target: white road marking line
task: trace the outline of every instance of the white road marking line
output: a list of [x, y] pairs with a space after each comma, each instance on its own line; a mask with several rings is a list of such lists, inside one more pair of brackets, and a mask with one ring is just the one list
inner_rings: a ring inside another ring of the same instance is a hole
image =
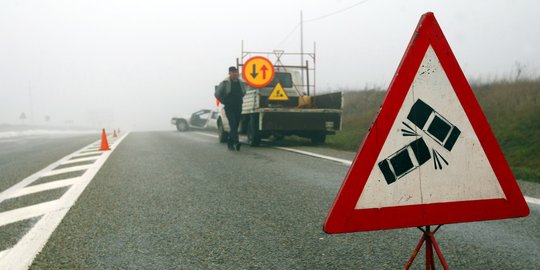
[[[305, 155], [318, 158], [329, 160], [341, 163], [345, 165], [350, 166], [352, 165], [352, 161], [328, 156], [300, 150], [290, 148], [282, 147], [277, 147], [277, 146], [273, 148]], [[526, 196], [524, 196], [526, 201], [529, 203], [536, 204], [540, 204], [540, 199], [535, 198]], [[201, 132], [192, 132], [194, 133], [210, 137], [218, 138], [218, 136], [217, 135]]]
[[64, 179], [37, 185], [29, 186], [22, 189], [7, 196], [6, 199], [10, 199], [39, 192], [69, 186], [73, 185], [76, 182], [80, 180], [80, 177], [73, 177], [75, 178]]
[[[1, 202], [12, 193], [16, 192], [21, 189], [25, 187], [39, 178], [43, 176], [43, 173], [50, 171], [55, 168], [59, 166], [62, 162], [66, 161], [72, 158], [75, 154], [71, 154], [53, 163], [41, 170], [33, 174], [20, 182], [9, 188], [0, 193], [0, 202]], [[87, 147], [83, 147], [80, 151], [86, 148]]]
[[[276, 146], [272, 148], [274, 148], [296, 153], [314, 157], [333, 161], [344, 164], [350, 166], [352, 163], [352, 161], [333, 157], [328, 156], [314, 153], [306, 151], [289, 148]], [[219, 137], [217, 135], [201, 132], [192, 132], [202, 135], [215, 138]]]
[[209, 137], [217, 138], [220, 136], [213, 134], [212, 134], [201, 132], [192, 132], [200, 135], [208, 136]]
[[102, 152], [98, 153], [90, 154], [76, 154], [72, 156], [71, 160], [73, 160], [83, 158], [98, 158], [100, 157]]
[[61, 199], [56, 200], [50, 201], [29, 206], [21, 208], [14, 209], [9, 211], [7, 211], [0, 213], [0, 226], [2, 226], [16, 222], [35, 217], [43, 215], [46, 213], [56, 210], [63, 205], [59, 203]]
[[[305, 151], [290, 148], [280, 147], [273, 147], [275, 148], [283, 150], [297, 153], [310, 156], [334, 161], [339, 162], [345, 165], [351, 166], [352, 165], [352, 161], [343, 159], [336, 158]], [[534, 204], [540, 204], [540, 199], [535, 198], [526, 196], [524, 196], [526, 202]]]
[[79, 152], [76, 156], [80, 156], [94, 154], [99, 154], [103, 152], [102, 150], [93, 150], [91, 151], [83, 151]]
[[100, 148], [98, 147], [90, 147], [92, 148], [88, 148], [81, 151], [78, 153], [82, 153], [94, 151], [100, 151]]
[[[86, 147], [88, 148], [78, 151], [78, 154], [85, 154], [96, 153], [100, 153], [104, 151], [102, 150], [100, 150], [100, 145], [95, 146], [93, 145], [89, 146]], [[111, 147], [113, 146], [115, 142], [111, 142], [110, 144], [109, 142], [109, 147]]]
[[75, 159], [68, 160], [61, 163], [61, 165], [71, 164], [74, 163], [90, 161], [94, 161], [98, 159], [100, 157], [96, 156], [92, 156], [94, 157], [87, 157]]
[[529, 203], [536, 204], [540, 204], [540, 199], [534, 198], [532, 197], [524, 196], [526, 201]]
[[49, 213], [44, 215], [34, 226], [17, 244], [7, 251], [3, 258], [0, 259], [0, 266], [4, 269], [16, 269], [21, 270], [28, 269], [37, 255], [43, 248], [47, 242], [50, 236], [58, 226], [69, 209], [69, 206]]
[[[14, 246], [7, 250], [2, 251], [0, 259], [0, 269], [28, 269], [35, 257], [45, 245], [49, 238], [72, 206], [112, 153], [116, 147], [111, 147], [111, 151], [105, 151], [93, 165], [88, 167], [85, 173], [64, 193], [60, 199], [44, 203], [0, 213], [0, 226], [33, 217], [42, 216], [39, 220]], [[68, 160], [74, 156], [77, 152], [75, 152], [50, 165], [44, 169], [34, 174], [8, 189], [0, 194], [0, 202], [20, 190], [60, 164], [62, 162]], [[117, 139], [116, 144], [117, 145], [130, 133], [125, 133], [121, 138]]]
[[0, 260], [12, 249], [10, 248], [2, 251], [0, 251]]
[[53, 171], [46, 172], [41, 175], [44, 177], [51, 176], [65, 173], [78, 171], [90, 169], [89, 168], [95, 165], [93, 164], [88, 164], [90, 165], [85, 165], [75, 166], [59, 169], [51, 170]]
[[314, 153], [306, 151], [299, 150], [290, 148], [282, 147], [273, 147], [275, 148], [287, 151], [305, 155], [318, 158], [334, 161], [346, 165], [350, 166], [352, 163], [352, 161], [338, 158], [328, 156]]

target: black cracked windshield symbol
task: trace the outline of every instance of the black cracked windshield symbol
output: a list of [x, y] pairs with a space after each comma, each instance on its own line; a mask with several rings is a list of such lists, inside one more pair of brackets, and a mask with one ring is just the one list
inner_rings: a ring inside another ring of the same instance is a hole
[[[400, 130], [403, 136], [412, 137], [419, 137], [389, 156], [389, 157], [379, 162], [378, 165], [387, 183], [390, 184], [401, 178], [422, 165], [428, 161], [433, 157], [433, 165], [436, 170], [442, 170], [444, 164], [448, 166], [448, 161], [436, 150], [432, 148], [431, 152], [424, 139], [409, 123], [402, 122], [404, 127]], [[450, 122], [426, 103], [419, 98], [410, 109], [407, 119], [426, 134], [434, 141], [444, 147], [447, 151], [451, 151], [457, 140], [461, 132], [457, 127]]]

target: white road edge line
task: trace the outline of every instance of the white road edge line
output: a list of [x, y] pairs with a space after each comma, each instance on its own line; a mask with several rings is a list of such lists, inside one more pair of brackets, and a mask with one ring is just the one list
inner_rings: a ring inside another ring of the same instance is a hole
[[[306, 151], [283, 147], [276, 147], [278, 146], [274, 147], [273, 148], [296, 153], [313, 157], [329, 160], [344, 164], [345, 165], [350, 166], [352, 165], [352, 161], [318, 154]], [[535, 198], [526, 196], [524, 196], [526, 201], [529, 203], [536, 204], [540, 204], [540, 199]], [[216, 135], [211, 134], [202, 132], [192, 132], [194, 133], [210, 137], [218, 138], [218, 136]]]
[[[11, 248], [1, 252], [0, 265], [0, 269], [28, 269], [36, 256], [45, 245], [52, 234], [86, 187], [91, 181], [108, 158], [123, 139], [129, 135], [129, 131], [121, 137], [117, 139], [109, 151], [104, 151], [98, 160], [90, 167], [86, 171], [74, 185], [68, 190], [64, 194], [60, 199], [28, 207], [24, 211], [20, 209], [4, 212], [0, 214], [0, 224], [8, 222], [12, 223], [15, 218], [10, 212], [17, 211], [19, 218], [31, 218], [43, 210], [48, 210], [30, 230]], [[41, 175], [55, 167], [62, 162], [68, 160], [78, 152], [74, 152], [18, 183], [0, 194], [0, 202], [10, 195], [41, 177]], [[40, 206], [38, 210], [34, 208]]]
[[201, 135], [210, 137], [217, 138], [220, 136], [213, 134], [212, 134], [201, 132], [193, 132], [193, 133]]
[[309, 156], [324, 159], [334, 161], [349, 166], [352, 164], [352, 161], [338, 158], [328, 156], [314, 153], [306, 151], [299, 150], [290, 148], [282, 147], [273, 147], [275, 148], [283, 150]]
[[0, 252], [0, 260], [8, 253], [10, 252], [11, 248], [1, 251]]
[[[296, 153], [314, 157], [333, 161], [346, 165], [350, 166], [352, 163], [352, 161], [333, 157], [314, 153], [290, 148], [276, 146], [272, 148], [274, 148]], [[193, 132], [205, 136], [217, 138], [219, 136], [202, 132]]]
[[524, 196], [526, 201], [529, 203], [535, 204], [539, 204], [540, 206], [540, 199], [535, 198], [526, 196]]
[[[276, 146], [272, 148], [274, 148], [296, 153], [323, 159], [334, 161], [346, 165], [350, 166], [352, 163], [352, 161], [347, 160], [328, 156], [300, 150], [289, 148]], [[216, 135], [211, 134], [202, 132], [192, 132], [194, 133], [210, 137], [218, 138], [218, 136]]]

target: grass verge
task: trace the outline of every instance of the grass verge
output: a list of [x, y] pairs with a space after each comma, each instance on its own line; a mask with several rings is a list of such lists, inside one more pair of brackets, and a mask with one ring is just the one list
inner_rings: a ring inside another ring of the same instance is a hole
[[[478, 84], [472, 85], [475, 95], [487, 119], [516, 178], [528, 181], [540, 183], [540, 80], [531, 80], [509, 81], [503, 80], [486, 84]], [[344, 91], [345, 98], [342, 130], [335, 135], [327, 138], [327, 147], [351, 151], [358, 151], [372, 121], [375, 117], [381, 105], [386, 92], [378, 89], [364, 91]]]

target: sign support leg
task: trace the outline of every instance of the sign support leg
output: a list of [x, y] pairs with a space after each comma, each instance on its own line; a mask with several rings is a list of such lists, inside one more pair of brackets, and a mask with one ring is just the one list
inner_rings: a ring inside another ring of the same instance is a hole
[[433, 249], [434, 249], [444, 270], [448, 270], [449, 269], [436, 240], [434, 235], [437, 231], [442, 225], [440, 225], [432, 232], [430, 226], [426, 226], [425, 230], [424, 228], [418, 227], [423, 233], [423, 235], [413, 252], [404, 269], [407, 270], [411, 267], [413, 262], [421, 248], [425, 241], [426, 247], [426, 270], [435, 270], [435, 261], [433, 255]]
[[426, 248], [426, 270], [429, 270], [434, 269], [433, 251], [431, 238], [429, 237], [430, 231], [430, 226], [426, 226], [426, 228], [424, 232], [428, 234], [428, 237], [426, 237], [425, 250]]

